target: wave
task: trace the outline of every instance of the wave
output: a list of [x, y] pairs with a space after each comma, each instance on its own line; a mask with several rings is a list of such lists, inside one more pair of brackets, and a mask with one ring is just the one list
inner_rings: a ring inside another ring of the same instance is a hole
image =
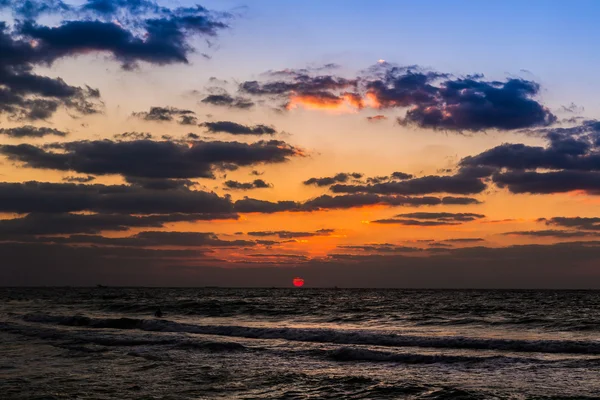
[[[192, 340], [187, 337], [141, 337], [117, 335], [93, 335], [87, 332], [51, 329], [36, 329], [23, 325], [0, 322], [0, 330], [28, 337], [41, 338], [52, 341], [67, 341], [63, 343], [57, 343], [57, 347], [80, 352], [99, 353], [107, 351], [107, 347], [133, 347], [164, 346], [171, 348], [190, 350], [190, 349], [214, 352], [227, 352], [247, 350], [246, 346], [236, 342], [213, 341], [207, 340]], [[108, 323], [105, 325], [121, 329], [133, 329], [134, 324], [128, 322]], [[78, 317], [68, 320], [77, 323], [70, 326], [86, 326], [81, 324], [82, 319]], [[95, 348], [87, 347], [83, 344], [105, 346], [102, 348]], [[41, 318], [46, 322], [57, 318]], [[105, 324], [98, 324], [99, 327]]]
[[498, 361], [502, 362], [531, 361], [531, 359], [521, 359], [514, 357], [492, 356], [485, 357], [481, 356], [472, 356], [432, 354], [398, 353], [387, 352], [355, 347], [342, 347], [337, 349], [326, 351], [328, 357], [336, 361], [358, 361], [381, 362], [398, 362], [406, 364], [435, 364], [442, 363], [446, 364], [459, 363], [469, 363]]
[[255, 327], [224, 325], [200, 325], [180, 323], [163, 319], [147, 319], [124, 318], [113, 319], [91, 318], [84, 316], [71, 316], [27, 315], [23, 317], [25, 321], [91, 328], [136, 329], [145, 331], [174, 332], [258, 339], [282, 339], [292, 341], [327, 343], [351, 345], [371, 345], [393, 347], [417, 347], [507, 351], [518, 352], [559, 353], [586, 354], [591, 355], [600, 354], [600, 342], [579, 340], [535, 340], [475, 338], [456, 336], [445, 336], [439, 337], [404, 335], [379, 331], [327, 329]]

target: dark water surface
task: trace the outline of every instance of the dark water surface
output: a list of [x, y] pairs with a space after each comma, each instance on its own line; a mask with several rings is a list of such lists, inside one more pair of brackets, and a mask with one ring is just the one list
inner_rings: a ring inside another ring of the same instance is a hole
[[[600, 398], [600, 392], [600, 291], [361, 290], [287, 289], [29, 288], [0, 288], [0, 399], [498, 399], [531, 399]], [[158, 305], [164, 313], [160, 319], [153, 316]]]

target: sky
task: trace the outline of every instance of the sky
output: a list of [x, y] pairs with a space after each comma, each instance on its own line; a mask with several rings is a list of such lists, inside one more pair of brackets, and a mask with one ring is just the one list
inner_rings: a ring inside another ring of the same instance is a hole
[[303, 277], [306, 287], [481, 288], [600, 288], [600, 130], [596, 46], [600, 33], [595, 18], [600, 8], [596, 1], [559, 2], [329, 1], [286, 2], [259, 0], [246, 3], [235, 1], [63, 0], [0, 0], [0, 272], [0, 285], [291, 286], [294, 277]]

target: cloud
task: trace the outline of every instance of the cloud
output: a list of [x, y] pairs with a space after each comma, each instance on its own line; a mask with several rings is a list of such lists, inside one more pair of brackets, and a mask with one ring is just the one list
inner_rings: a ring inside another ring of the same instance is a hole
[[92, 51], [109, 53], [127, 69], [135, 68], [138, 61], [159, 65], [178, 63], [188, 63], [188, 56], [194, 51], [189, 40], [195, 35], [214, 37], [217, 32], [229, 26], [224, 22], [225, 14], [218, 15], [201, 7], [181, 7], [173, 9], [158, 6], [151, 2], [133, 2], [92, 0], [73, 12], [91, 14], [92, 18], [62, 21], [58, 26], [52, 27], [41, 25], [31, 20], [23, 21], [18, 27], [18, 32], [29, 39], [36, 41], [35, 51], [41, 59], [49, 63], [59, 58], [81, 54]]
[[21, 183], [0, 183], [0, 212], [13, 213], [61, 213], [87, 211], [100, 213], [131, 214], [159, 214], [184, 213], [205, 214], [207, 219], [231, 218], [234, 213], [233, 205], [230, 199], [210, 192], [190, 190], [184, 187], [170, 190], [152, 190], [139, 186], [93, 184], [89, 185], [66, 183], [48, 183], [32, 181]]
[[[508, 130], [539, 126], [545, 126], [555, 122], [556, 118], [548, 109], [532, 98], [539, 93], [539, 85], [530, 81], [519, 79], [509, 79], [505, 82], [491, 81], [485, 81], [481, 79], [456, 79], [442, 81], [439, 86], [434, 88], [432, 93], [427, 93], [430, 88], [426, 80], [415, 88], [410, 87], [411, 95], [418, 95], [425, 92], [424, 98], [417, 98], [410, 103], [415, 107], [408, 110], [404, 118], [397, 119], [403, 125], [414, 125], [424, 128], [463, 131], [479, 131], [491, 129]], [[404, 77], [400, 77], [392, 83], [392, 92], [391, 101], [396, 101], [393, 95], [398, 89], [398, 85]], [[404, 88], [400, 88], [402, 100]], [[379, 97], [380, 93], [376, 92], [375, 96]]]
[[562, 238], [587, 237], [585, 236], [597, 236], [598, 234], [594, 232], [576, 231], [556, 230], [551, 229], [551, 230], [524, 231], [519, 231], [507, 232], [503, 235], [518, 236], [545, 237]]
[[447, 239], [443, 240], [444, 242], [457, 243], [472, 243], [485, 241], [485, 239], [481, 238], [453, 238], [451, 239]]
[[247, 235], [252, 236], [261, 237], [276, 236], [282, 239], [290, 239], [307, 237], [324, 236], [328, 236], [336, 231], [333, 229], [322, 229], [312, 232], [276, 231], [252, 231], [247, 233]]
[[[224, 263], [203, 254], [204, 248], [179, 250], [136, 248], [115, 248], [109, 252], [101, 246], [71, 246], [56, 244], [0, 243], [0, 256], [7, 267], [0, 269], [0, 280], [7, 285], [83, 285], [92, 286], [98, 283], [110, 285], [172, 286], [289, 287], [290, 277], [301, 276], [314, 287], [323, 287], [424, 288], [535, 288], [572, 289], [597, 288], [597, 271], [591, 267], [600, 257], [600, 246], [586, 241], [545, 245], [531, 245], [494, 248], [481, 246], [451, 249], [429, 255], [432, 251], [382, 254], [349, 254], [316, 259], [294, 265], [293, 276], [288, 268], [272, 268], [279, 265], [287, 265], [284, 260], [278, 260], [273, 266], [248, 268], [246, 264]], [[83, 274], [81, 260], [86, 260]]]
[[352, 179], [357, 180], [363, 177], [363, 174], [359, 173], [339, 173], [331, 177], [311, 178], [303, 182], [304, 185], [315, 185], [320, 187], [325, 186], [329, 186], [336, 183], [343, 183], [348, 181]]
[[243, 109], [247, 109], [252, 108], [255, 104], [251, 99], [243, 97], [233, 97], [228, 94], [214, 94], [208, 96], [201, 100], [202, 103], [209, 104], [216, 106], [224, 106], [232, 108]]
[[194, 125], [198, 122], [194, 112], [190, 110], [180, 109], [173, 107], [151, 107], [148, 112], [136, 112], [132, 113], [132, 116], [148, 121], [168, 122], [173, 121], [177, 116], [178, 120], [178, 123], [182, 125]]
[[[103, 109], [99, 91], [87, 86], [82, 87], [70, 86], [60, 78], [51, 78], [34, 73], [37, 66], [50, 66], [58, 59], [91, 53], [108, 54], [120, 62], [124, 69], [135, 69], [140, 61], [156, 65], [179, 63], [187, 64], [189, 55], [195, 51], [191, 41], [196, 36], [213, 37], [220, 31], [228, 27], [226, 21], [230, 16], [224, 13], [216, 13], [199, 6], [174, 8], [162, 7], [151, 1], [143, 0], [130, 1], [116, 0], [89, 0], [78, 6], [67, 4], [59, 0], [37, 1], [3, 0], [0, 7], [12, 11], [14, 24], [10, 26], [5, 22], [0, 22], [0, 51], [3, 55], [0, 61], [0, 112], [15, 120], [46, 120], [61, 108], [83, 115], [100, 113]], [[54, 26], [42, 25], [38, 19], [53, 20]], [[194, 123], [190, 116], [184, 117], [183, 123]]]
[[150, 190], [167, 190], [184, 189], [188, 189], [196, 185], [196, 182], [186, 179], [174, 179], [152, 178], [130, 177], [126, 177], [125, 179], [127, 183], [128, 183], [135, 187], [138, 187]]
[[[217, 14], [199, 6], [173, 8], [161, 7], [150, 1], [90, 0], [80, 6], [69, 5], [59, 0], [42, 1], [30, 0], [26, 2], [7, 0], [0, 3], [0, 8], [7, 8], [14, 13], [16, 23], [10, 28], [6, 22], [0, 23], [0, 50], [3, 55], [0, 65], [0, 112], [18, 120], [46, 120], [62, 107], [83, 115], [100, 113], [103, 107], [98, 89], [70, 86], [61, 79], [41, 76], [33, 72], [38, 65], [50, 65], [59, 59], [94, 52], [108, 53], [120, 62], [125, 69], [134, 69], [139, 61], [160, 65], [176, 63], [188, 63], [188, 56], [194, 51], [190, 39], [196, 35], [212, 37], [220, 30], [227, 28], [225, 21], [229, 16], [225, 14]], [[55, 26], [45, 26], [35, 20], [43, 15], [57, 21]]]
[[427, 220], [455, 221], [460, 222], [464, 222], [473, 221], [477, 219], [485, 218], [485, 215], [481, 214], [471, 213], [459, 213], [437, 212], [416, 212], [412, 213], [399, 214], [395, 217], [402, 217], [418, 219]]
[[0, 239], [21, 240], [32, 235], [57, 235], [78, 233], [89, 234], [96, 234], [106, 231], [126, 231], [132, 228], [143, 227], [162, 228], [165, 224], [184, 221], [191, 222], [202, 220], [221, 219], [236, 219], [235, 214], [222, 214], [218, 215], [209, 213], [187, 214], [176, 213], [161, 215], [136, 216], [127, 214], [110, 214], [106, 213], [96, 214], [75, 214], [63, 212], [50, 213], [46, 212], [33, 212], [25, 216], [0, 220]]
[[206, 128], [209, 133], [226, 133], [234, 135], [272, 135], [278, 132], [273, 127], [261, 124], [253, 126], [248, 126], [229, 121], [219, 121], [215, 122], [205, 122], [199, 125]]
[[273, 202], [262, 200], [245, 197], [244, 199], [238, 200], [235, 203], [235, 211], [243, 213], [268, 213], [266, 214], [289, 211], [300, 211], [300, 204], [294, 201], [283, 201]]
[[357, 80], [351, 80], [331, 75], [310, 76], [309, 74], [301, 73], [294, 73], [288, 75], [286, 80], [273, 81], [267, 82], [247, 81], [240, 84], [240, 91], [253, 95], [288, 95], [291, 93], [297, 95], [306, 95], [322, 93], [327, 90], [341, 90], [357, 86]]
[[251, 182], [244, 182], [244, 183], [236, 181], [230, 180], [226, 181], [224, 184], [227, 189], [234, 190], [246, 190], [264, 188], [271, 188], [274, 186], [268, 183], [261, 179], [257, 179]]
[[[457, 78], [449, 74], [425, 70], [417, 66], [399, 67], [386, 62], [379, 64], [353, 79], [349, 79], [333, 75], [319, 75], [318, 71], [304, 70], [286, 70], [282, 73], [266, 73], [264, 81], [247, 81], [240, 84], [239, 91], [252, 96], [268, 97], [282, 104], [283, 108], [290, 110], [299, 106], [309, 109], [334, 110], [355, 112], [365, 108], [382, 109], [398, 108], [407, 109], [406, 114], [396, 120], [402, 125], [412, 125], [424, 128], [458, 131], [481, 131], [490, 129], [509, 130], [546, 126], [556, 122], [556, 117], [535, 99], [540, 89], [537, 83], [523, 79], [508, 79], [504, 82], [487, 80], [480, 73]], [[383, 115], [367, 117], [370, 122], [385, 119]]]
[[385, 244], [378, 244], [356, 245], [343, 245], [337, 246], [338, 249], [351, 250], [373, 253], [407, 253], [420, 252], [424, 250], [416, 247], [402, 246], [396, 245], [384, 243]]
[[83, 88], [68, 85], [60, 78], [52, 78], [39, 75], [33, 72], [36, 65], [43, 63], [38, 48], [34, 46], [28, 41], [15, 37], [5, 22], [0, 22], [0, 50], [3, 55], [0, 65], [0, 112], [8, 115], [10, 119], [21, 120], [44, 120], [52, 116], [61, 106], [84, 115], [101, 112], [102, 105], [99, 100], [100, 94], [98, 90], [87, 87]]
[[467, 222], [473, 221], [478, 219], [485, 218], [485, 215], [472, 213], [459, 213], [437, 212], [414, 212], [395, 215], [393, 218], [370, 221], [373, 223], [382, 224], [396, 224], [412, 226], [430, 226], [453, 225], [458, 225]]
[[546, 128], [527, 132], [541, 136], [548, 140], [547, 146], [531, 146], [523, 144], [503, 144], [476, 155], [463, 158], [459, 163], [460, 168], [458, 174], [462, 176], [491, 176], [494, 183], [499, 187], [506, 188], [513, 193], [533, 193], [546, 194], [582, 190], [594, 195], [600, 193], [600, 123], [596, 121], [584, 121], [581, 125], [565, 128]]
[[65, 137], [67, 134], [67, 132], [52, 128], [46, 127], [36, 127], [29, 125], [13, 128], [0, 128], [0, 135], [5, 135], [12, 138], [39, 138], [50, 135]]
[[140, 132], [132, 131], [130, 132], [125, 132], [118, 134], [113, 135], [113, 138], [117, 140], [149, 140], [153, 139], [153, 135], [147, 132]]
[[392, 218], [388, 219], [384, 219], [374, 220], [370, 223], [383, 224], [397, 224], [411, 226], [429, 226], [452, 225], [459, 225], [459, 222], [443, 221], [425, 221], [410, 219], [405, 219]]
[[366, 179], [366, 183], [372, 184], [376, 184], [393, 181], [410, 179], [414, 178], [414, 175], [401, 172], [394, 172], [389, 176], [381, 176], [369, 177]]
[[493, 181], [497, 186], [502, 188], [506, 187], [512, 193], [552, 194], [580, 190], [586, 191], [589, 194], [600, 194], [600, 172], [578, 171], [533, 172], [516, 172], [501, 173], [493, 175]]
[[76, 183], [87, 183], [92, 181], [96, 179], [94, 176], [89, 175], [84, 177], [71, 176], [65, 177], [61, 180], [65, 182]]
[[550, 225], [577, 229], [593, 231], [600, 231], [600, 217], [555, 217], [548, 219], [542, 218], [537, 221], [543, 222], [547, 225]]
[[336, 196], [324, 195], [303, 202], [287, 201], [270, 202], [246, 197], [235, 202], [235, 208], [237, 212], [254, 213], [270, 213], [290, 211], [297, 212], [306, 212], [335, 209], [346, 209], [360, 207], [377, 205], [400, 206], [411, 206], [415, 207], [420, 206], [447, 205], [466, 205], [479, 204], [479, 201], [473, 198], [465, 197], [455, 197], [449, 196], [441, 198], [435, 197], [384, 196], [375, 194], [349, 194]]
[[398, 182], [390, 182], [362, 185], [348, 185], [338, 184], [331, 186], [330, 190], [335, 193], [366, 193], [389, 194], [417, 195], [435, 193], [465, 194], [475, 194], [483, 192], [487, 186], [479, 179], [456, 175], [454, 176], [426, 176]]
[[[255, 246], [257, 242], [246, 240], [235, 240], [231, 241], [221, 240], [216, 234], [209, 232], [188, 232], [166, 231], [143, 231], [127, 237], [106, 237], [98, 235], [71, 235], [67, 237], [44, 237], [36, 239], [41, 242], [49, 242], [65, 244], [88, 244], [108, 246], [135, 247], [159, 247], [166, 246], [189, 247], [247, 247]], [[10, 241], [18, 241], [20, 238], [15, 238]]]
[[80, 141], [59, 143], [48, 146], [35, 146], [27, 144], [15, 145], [0, 145], [0, 152], [11, 160], [30, 168], [70, 171], [98, 175], [117, 174], [130, 177], [155, 178], [214, 178], [214, 170], [233, 170], [243, 166], [248, 166], [287, 162], [291, 157], [302, 156], [302, 151], [282, 141], [273, 140], [250, 143], [211, 141], [196, 141], [191, 144], [168, 141], [136, 140], [126, 141], [113, 141], [106, 139], [94, 141]]

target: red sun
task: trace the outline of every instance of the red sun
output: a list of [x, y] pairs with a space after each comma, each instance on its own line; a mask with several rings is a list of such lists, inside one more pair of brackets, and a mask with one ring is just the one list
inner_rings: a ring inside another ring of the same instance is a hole
[[297, 277], [293, 279], [293, 285], [296, 287], [302, 287], [304, 284], [304, 279], [300, 278], [301, 277]]

